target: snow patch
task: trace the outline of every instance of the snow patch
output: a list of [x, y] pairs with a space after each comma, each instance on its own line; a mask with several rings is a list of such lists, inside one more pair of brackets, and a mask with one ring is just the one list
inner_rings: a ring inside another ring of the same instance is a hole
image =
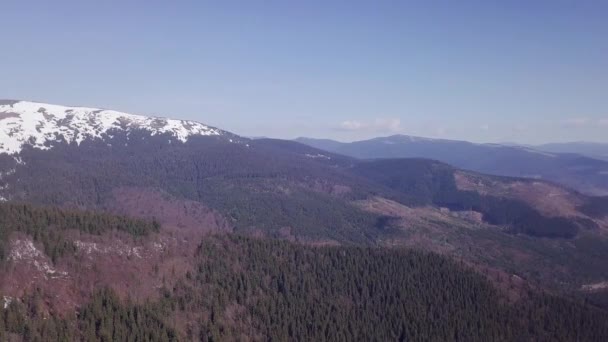
[[602, 290], [608, 288], [608, 281], [604, 281], [596, 283], [592, 284], [588, 284], [582, 285], [581, 290], [584, 291], [588, 291], [592, 292], [593, 291], [597, 291]]
[[43, 273], [45, 277], [50, 276], [53, 278], [64, 276], [68, 273], [59, 271], [52, 267], [48, 261], [48, 259], [44, 253], [37, 249], [32, 241], [28, 239], [24, 240], [14, 240], [11, 244], [10, 254], [7, 260], [15, 262], [21, 261], [32, 264], [38, 271]]
[[[76, 240], [74, 243], [78, 250], [82, 253], [87, 255], [98, 254], [112, 254], [120, 256], [129, 257], [143, 258], [147, 255], [145, 248], [141, 246], [132, 247], [121, 242], [115, 243], [112, 245], [105, 245], [94, 242], [88, 242]], [[165, 247], [162, 243], [152, 243], [152, 250], [158, 252], [163, 252]]]
[[[9, 184], [0, 184], [0, 192], [7, 190], [9, 188]], [[7, 199], [3, 194], [0, 193], [0, 202], [4, 202], [8, 201], [8, 197]], [[2, 173], [0, 171], [0, 181], [2, 181], [3, 177]], [[6, 174], [7, 173], [3, 174], [6, 175]]]
[[528, 175], [522, 175], [523, 178], [538, 179], [543, 179], [543, 176], [541, 175], [537, 175], [532, 174]]
[[330, 160], [331, 158], [331, 157], [321, 154], [305, 154], [305, 156], [310, 158], [317, 159], [325, 159]]
[[396, 135], [394, 136], [387, 137], [381, 138], [377, 138], [381, 142], [388, 145], [393, 145], [399, 143], [407, 143], [428, 142], [437, 141], [441, 139], [437, 139], [422, 137], [406, 135]]
[[11, 252], [9, 255], [9, 260], [24, 260], [38, 258], [43, 258], [43, 253], [36, 248], [31, 240], [14, 240], [11, 247]]
[[13, 168], [6, 171], [0, 171], [0, 180], [4, 177], [6, 176], [13, 175], [16, 171], [17, 170]]
[[7, 309], [12, 302], [13, 300], [13, 298], [9, 296], [3, 296], [3, 309]]
[[158, 252], [164, 252], [165, 248], [165, 245], [161, 243], [155, 242], [154, 242], [152, 246], [155, 251]]
[[53, 143], [64, 140], [69, 143], [74, 142], [79, 144], [86, 139], [102, 138], [109, 130], [116, 129], [122, 130], [137, 129], [144, 129], [150, 131], [152, 135], [167, 133], [171, 134], [184, 143], [193, 135], [217, 136], [225, 133], [221, 130], [193, 121], [168, 119], [130, 114], [117, 111], [83, 107], [70, 107], [23, 101], [8, 104], [0, 101], [0, 153], [16, 154], [22, 150], [24, 145], [30, 145], [38, 149], [50, 149]]

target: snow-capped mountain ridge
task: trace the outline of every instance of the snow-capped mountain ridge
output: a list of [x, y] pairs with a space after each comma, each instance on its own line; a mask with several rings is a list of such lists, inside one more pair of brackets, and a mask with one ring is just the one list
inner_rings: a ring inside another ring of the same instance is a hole
[[138, 115], [103, 109], [83, 107], [72, 107], [26, 101], [0, 100], [0, 153], [16, 154], [20, 152], [26, 144], [41, 149], [47, 149], [51, 147], [53, 142], [63, 141], [79, 143], [86, 139], [102, 138], [110, 131], [116, 129], [120, 130], [141, 129], [148, 130], [153, 135], [167, 133], [171, 134], [181, 141], [186, 142], [189, 137], [196, 135], [217, 136], [227, 134], [222, 130], [193, 121], [171, 119]]

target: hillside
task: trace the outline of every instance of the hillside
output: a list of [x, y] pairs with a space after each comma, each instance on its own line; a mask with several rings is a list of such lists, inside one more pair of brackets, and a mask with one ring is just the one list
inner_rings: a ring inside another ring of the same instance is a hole
[[491, 144], [478, 144], [462, 141], [424, 138], [400, 135], [391, 136], [349, 143], [303, 138], [296, 139], [300, 142], [324, 150], [363, 159], [388, 158], [425, 158], [437, 160], [464, 169], [494, 175], [531, 178], [552, 181], [591, 195], [608, 195], [608, 162], [577, 154], [567, 153], [552, 153], [526, 147]]
[[[347, 247], [310, 247], [278, 241], [253, 239], [231, 235], [206, 236], [193, 252], [191, 263], [173, 263], [173, 270], [166, 269], [176, 246], [163, 248], [158, 260], [141, 250], [135, 256], [121, 255], [116, 251], [106, 251], [122, 262], [123, 272], [129, 272], [144, 260], [154, 265], [145, 272], [132, 274], [159, 285], [144, 297], [124, 289], [119, 282], [106, 282], [94, 287], [75, 281], [81, 297], [71, 299], [79, 310], [66, 308], [55, 287], [44, 286], [49, 280], [23, 292], [19, 298], [2, 288], [3, 314], [0, 318], [0, 338], [32, 340], [138, 340], [163, 341], [196, 340], [308, 340], [331, 341], [372, 340], [460, 340], [464, 341], [509, 340], [567, 341], [572, 339], [595, 340], [608, 333], [607, 312], [582, 302], [547, 294], [521, 286], [516, 278], [505, 280], [511, 290], [507, 292], [496, 287], [477, 272], [462, 264], [434, 254], [394, 249]], [[64, 255], [49, 264], [49, 268], [81, 263], [95, 253], [77, 243], [76, 256]], [[11, 263], [39, 265], [44, 253], [23, 254], [0, 265], [15, 275]], [[47, 271], [48, 277], [57, 284], [80, 276], [69, 271]], [[93, 267], [102, 276], [110, 276], [115, 265]], [[157, 239], [154, 235], [147, 235], [140, 243]], [[509, 299], [515, 288], [520, 299]], [[81, 271], [92, 267], [84, 263], [78, 266]], [[50, 231], [61, 230], [48, 225]]]
[[[0, 192], [10, 217], [26, 214], [32, 217], [25, 225], [15, 225], [13, 218], [0, 228], [7, 277], [0, 277], [0, 293], [27, 304], [30, 298], [44, 298], [44, 313], [58, 313], [66, 334], [80, 333], [81, 317], [68, 317], [78, 308], [93, 303], [93, 318], [107, 310], [121, 313], [116, 319], [128, 321], [129, 312], [141, 312], [162, 339], [190, 334], [230, 338], [241, 334], [258, 339], [291, 337], [293, 333], [321, 339], [349, 339], [364, 334], [338, 320], [323, 324], [340, 335], [312, 336], [300, 325], [306, 317], [293, 316], [293, 325], [276, 326], [276, 317], [290, 317], [297, 297], [276, 303], [295, 279], [305, 279], [298, 269], [317, 269], [323, 277], [307, 279], [308, 287], [296, 289], [303, 296], [317, 296], [309, 289], [343, 284], [329, 274], [334, 274], [353, 286], [357, 281], [340, 272], [354, 264], [361, 276], [372, 269], [382, 270], [378, 277], [400, 279], [407, 270], [384, 269], [371, 260], [392, 260], [386, 268], [404, 258], [430, 258], [434, 268], [445, 263], [448, 287], [428, 287], [438, 279], [416, 280], [413, 288], [382, 289], [402, 300], [419, 285], [444, 294], [465, 283], [484, 294], [488, 286], [498, 293], [488, 293], [488, 303], [519, 302], [496, 317], [487, 317], [458, 301], [446, 304], [480, 322], [499, 339], [513, 338], [509, 329], [519, 329], [520, 322], [511, 322], [512, 310], [539, 310], [554, 299], [563, 305], [583, 315], [604, 315], [603, 311], [579, 306], [577, 297], [585, 297], [601, 307], [608, 274], [607, 204], [605, 198], [588, 196], [545, 181], [492, 176], [467, 171], [427, 159], [397, 159], [361, 160], [317, 149], [297, 142], [271, 139], [252, 140], [200, 124], [178, 121], [182, 128], [201, 127], [201, 131], [175, 131], [145, 118], [109, 111], [38, 104], [7, 119], [28, 122], [34, 116], [42, 130], [56, 130], [56, 139], [40, 142], [18, 129], [4, 124], [3, 142], [20, 148], [0, 154]], [[318, 302], [325, 314], [342, 309], [349, 318], [379, 315], [372, 301], [357, 310], [358, 296], [351, 288], [337, 294], [343, 300], [338, 303]], [[426, 336], [430, 331], [386, 325], [379, 336]], [[473, 323], [440, 321], [433, 339], [444, 339], [459, 324]], [[221, 301], [216, 303], [195, 296], [201, 289], [216, 291]], [[352, 253], [352, 259], [331, 261], [330, 269], [324, 263], [335, 254]], [[535, 326], [530, 334], [550, 341], [550, 332]], [[449, 278], [464, 267], [476, 280]], [[282, 257], [289, 261], [279, 275], [268, 269], [279, 265]], [[70, 110], [79, 113], [78, 126], [74, 118], [57, 120], [58, 115], [69, 116]], [[222, 273], [221, 269], [242, 270], [238, 279]], [[255, 300], [272, 313], [269, 317], [260, 316]], [[86, 331], [98, 338], [114, 329], [109, 326], [100, 331]], [[172, 313], [172, 323], [161, 318], [152, 312]], [[547, 320], [558, 322], [564, 318], [559, 314]], [[396, 309], [395, 318], [410, 314]], [[199, 272], [209, 268], [212, 279]], [[440, 305], [405, 302], [401, 305]], [[380, 290], [370, 283], [368, 293]], [[468, 340], [481, 337], [469, 331]], [[257, 280], [278, 279], [262, 285]], [[108, 124], [93, 130], [100, 120]], [[133, 124], [120, 126], [125, 117]], [[19, 103], [4, 104], [18, 110]], [[252, 296], [254, 288], [264, 296]], [[290, 240], [293, 245], [271, 240]], [[226, 249], [213, 250], [218, 243]]]

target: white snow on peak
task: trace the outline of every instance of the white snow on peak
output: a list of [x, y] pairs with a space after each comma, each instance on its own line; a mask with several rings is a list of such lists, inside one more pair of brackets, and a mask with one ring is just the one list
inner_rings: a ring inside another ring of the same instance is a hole
[[0, 100], [0, 153], [16, 154], [20, 152], [24, 145], [31, 145], [36, 148], [43, 149], [48, 149], [47, 143], [61, 141], [61, 136], [68, 142], [75, 142], [79, 144], [84, 140], [90, 138], [100, 138], [111, 129], [127, 130], [132, 129], [144, 129], [150, 131], [152, 135], [167, 133], [173, 134], [176, 138], [183, 142], [187, 141], [190, 136], [197, 135], [221, 135], [225, 132], [197, 122], [136, 115], [110, 110], [82, 107], [71, 107], [24, 101], [14, 101]]
[[316, 159], [324, 159], [331, 160], [331, 157], [322, 154], [316, 153], [318, 154], [307, 154], [309, 153], [305, 154], [306, 157]]
[[439, 141], [440, 139], [422, 137], [407, 135], [394, 135], [392, 136], [384, 137], [373, 139], [388, 145], [393, 145], [399, 143], [404, 143], [411, 142], [409, 143], [424, 142], [428, 142]]

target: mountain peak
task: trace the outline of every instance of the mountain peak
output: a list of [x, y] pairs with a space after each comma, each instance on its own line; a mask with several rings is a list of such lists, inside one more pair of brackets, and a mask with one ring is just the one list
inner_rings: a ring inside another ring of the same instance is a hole
[[26, 144], [41, 149], [49, 149], [51, 143], [61, 141], [74, 142], [79, 143], [86, 139], [102, 138], [113, 130], [143, 129], [150, 131], [152, 135], [168, 133], [173, 135], [182, 142], [186, 142], [191, 135], [222, 135], [227, 132], [193, 121], [179, 120], [131, 114], [117, 111], [96, 108], [63, 106], [29, 101], [9, 100], [0, 100], [0, 153], [18, 154]]

